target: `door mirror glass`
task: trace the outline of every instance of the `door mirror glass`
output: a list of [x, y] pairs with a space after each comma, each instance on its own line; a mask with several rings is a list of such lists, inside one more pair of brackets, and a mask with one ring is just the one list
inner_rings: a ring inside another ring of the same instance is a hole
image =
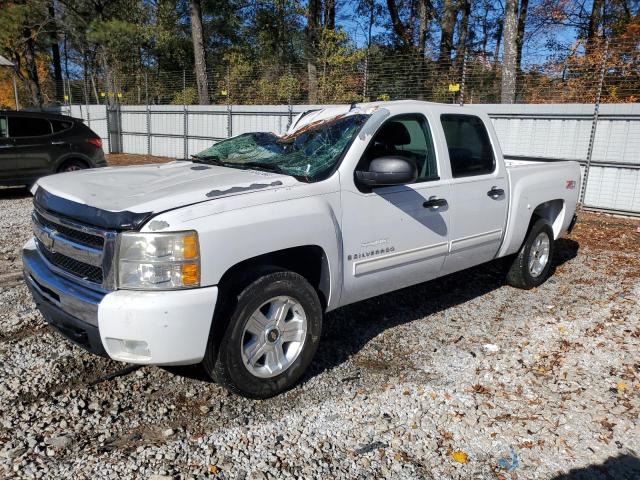
[[361, 183], [368, 186], [385, 186], [400, 185], [412, 183], [416, 180], [418, 173], [415, 162], [408, 158], [400, 156], [386, 156], [373, 159], [370, 163], [368, 171], [359, 170], [355, 172], [357, 180]]

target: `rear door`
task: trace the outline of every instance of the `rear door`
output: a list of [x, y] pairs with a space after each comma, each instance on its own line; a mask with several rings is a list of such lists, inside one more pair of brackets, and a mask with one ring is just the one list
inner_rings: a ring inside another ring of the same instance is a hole
[[465, 114], [442, 114], [440, 119], [446, 141], [452, 177], [451, 182], [451, 211], [450, 250], [444, 266], [444, 273], [453, 272], [486, 262], [494, 258], [497, 253], [503, 238], [508, 206], [508, 180], [503, 162], [499, 161], [499, 149], [490, 136], [482, 119], [478, 116]]
[[8, 180], [16, 177], [15, 171], [16, 169], [16, 151], [14, 143], [12, 139], [8, 137], [7, 115], [0, 115], [0, 180]]
[[51, 142], [53, 133], [51, 123], [45, 118], [21, 116], [9, 116], [8, 121], [8, 125], [9, 135], [15, 146], [16, 158], [16, 170], [17, 176], [31, 178], [45, 175], [51, 172], [54, 161]]

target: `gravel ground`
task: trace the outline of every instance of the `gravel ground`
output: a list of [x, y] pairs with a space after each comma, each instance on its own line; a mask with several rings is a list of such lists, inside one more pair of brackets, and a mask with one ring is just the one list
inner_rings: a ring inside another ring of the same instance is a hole
[[231, 395], [204, 378], [199, 368], [137, 368], [93, 356], [65, 341], [45, 325], [20, 278], [20, 248], [29, 236], [30, 196], [22, 189], [0, 189], [0, 478], [291, 478], [447, 478], [640, 478], [640, 307], [640, 222], [584, 213], [572, 237], [559, 240], [553, 277], [537, 290], [521, 291], [502, 285], [498, 265], [488, 265], [347, 307], [327, 316], [322, 341], [312, 368], [298, 388], [268, 401], [251, 401]]

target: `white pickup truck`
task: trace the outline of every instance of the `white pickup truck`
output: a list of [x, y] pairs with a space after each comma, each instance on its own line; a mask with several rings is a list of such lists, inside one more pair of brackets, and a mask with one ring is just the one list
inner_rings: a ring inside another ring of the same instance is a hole
[[191, 159], [162, 164], [90, 170], [43, 177], [34, 188], [33, 237], [23, 249], [25, 280], [45, 320], [71, 340], [92, 352], [128, 363], [170, 365], [201, 363], [212, 378], [236, 393], [263, 399], [292, 387], [310, 363], [320, 340], [323, 314], [339, 307], [506, 256], [511, 261], [506, 280], [515, 287], [530, 288], [540, 285], [549, 274], [554, 241], [574, 224], [581, 172], [577, 162], [505, 162], [489, 117], [472, 107], [434, 104], [414, 100], [333, 107], [299, 114], [285, 135], [250, 132], [220, 142]]

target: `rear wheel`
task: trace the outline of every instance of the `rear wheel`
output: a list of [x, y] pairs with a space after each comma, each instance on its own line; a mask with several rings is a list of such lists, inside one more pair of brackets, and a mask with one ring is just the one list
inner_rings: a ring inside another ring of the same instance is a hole
[[524, 289], [530, 289], [539, 286], [548, 278], [551, 267], [551, 262], [553, 255], [554, 240], [553, 231], [549, 223], [543, 219], [538, 219], [531, 228], [523, 245], [518, 253], [513, 260], [506, 277], [507, 283], [512, 286]]
[[[290, 271], [275, 271], [262, 276], [245, 287], [237, 297], [235, 305], [228, 314], [228, 323], [220, 339], [211, 336], [203, 362], [205, 370], [217, 381], [226, 388], [241, 395], [252, 398], [267, 398], [278, 394], [292, 387], [310, 364], [318, 345], [322, 324], [322, 309], [317, 293], [304, 277]], [[214, 322], [225, 321], [215, 317]]]
[[73, 160], [68, 160], [63, 163], [59, 169], [58, 173], [68, 172], [86, 169], [88, 166], [84, 161], [79, 160], [71, 159]]

